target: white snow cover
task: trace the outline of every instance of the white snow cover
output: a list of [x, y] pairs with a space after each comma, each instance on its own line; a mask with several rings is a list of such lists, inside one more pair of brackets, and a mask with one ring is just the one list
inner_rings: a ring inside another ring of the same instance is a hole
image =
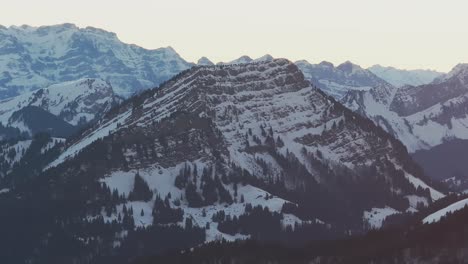
[[408, 200], [411, 208], [416, 209], [418, 205], [418, 203], [421, 203], [425, 205], [423, 206], [428, 206], [428, 201], [425, 197], [421, 197], [416, 195], [407, 195], [406, 197]]
[[[415, 152], [422, 149], [429, 149], [453, 138], [464, 139], [468, 139], [468, 115], [460, 113], [462, 106], [468, 103], [468, 84], [464, 81], [468, 73], [468, 64], [459, 64], [449, 74], [443, 75], [436, 79], [431, 85], [440, 85], [440, 89], [449, 89], [454, 88], [461, 89], [460, 95], [453, 95], [453, 98], [443, 99], [417, 112], [409, 114], [405, 116], [400, 116], [394, 109], [390, 107], [395, 98], [408, 105], [414, 104], [417, 105], [428, 98], [420, 98], [413, 95], [418, 91], [423, 91], [426, 86], [407, 86], [396, 88], [390, 93], [384, 96], [377, 96], [378, 92], [376, 88], [360, 94], [350, 93], [343, 99], [343, 103], [349, 108], [365, 115], [400, 140], [407, 148], [409, 152]], [[430, 95], [420, 92], [421, 97], [429, 97]], [[449, 120], [444, 122], [438, 121], [438, 119]], [[463, 87], [466, 87], [466, 93], [463, 93]]]
[[55, 146], [60, 143], [63, 143], [67, 140], [63, 138], [57, 138], [53, 137], [45, 146], [41, 148], [41, 153], [43, 154], [54, 147]]
[[[18, 89], [19, 94], [65, 81], [91, 77], [96, 77], [109, 80], [119, 95], [129, 96], [139, 89], [153, 88], [163, 81], [192, 66], [192, 64], [185, 61], [170, 47], [152, 50], [148, 50], [132, 44], [127, 44], [120, 41], [115, 33], [92, 27], [80, 28], [72, 24], [57, 25], [37, 27], [23, 26], [0, 27], [0, 45], [6, 52], [0, 54], [0, 75], [5, 72], [5, 80], [9, 80], [0, 88], [14, 90]], [[93, 76], [88, 75], [93, 72]]]
[[63, 113], [68, 112], [74, 112], [73, 114], [65, 116], [64, 120], [73, 125], [77, 125], [82, 118], [88, 121], [94, 119], [97, 114], [101, 114], [109, 109], [112, 103], [118, 100], [111, 87], [108, 83], [100, 79], [82, 79], [80, 80], [67, 82], [58, 84], [32, 92], [26, 92], [18, 96], [0, 101], [0, 123], [20, 128], [23, 132], [28, 129], [8, 122], [13, 113], [27, 106], [37, 106], [54, 115], [59, 116]]
[[[175, 177], [187, 163], [182, 163], [177, 166], [169, 168], [161, 168], [157, 166], [140, 170], [133, 170], [128, 172], [116, 171], [101, 180], [104, 183], [112, 190], [116, 189], [121, 194], [128, 196], [129, 192], [133, 189], [134, 177], [138, 172], [154, 193], [164, 198], [170, 193], [171, 197], [171, 207], [181, 207], [184, 211], [184, 219], [191, 218], [194, 224], [200, 227], [205, 227], [208, 222], [211, 227], [206, 230], [207, 242], [222, 239], [229, 241], [248, 238], [248, 236], [238, 234], [233, 236], [220, 232], [217, 228], [217, 223], [212, 222], [212, 216], [223, 209], [227, 216], [239, 216], [244, 213], [246, 202], [254, 206], [268, 207], [270, 211], [277, 212], [281, 212], [282, 207], [287, 201], [278, 197], [266, 198], [272, 195], [267, 192], [251, 185], [238, 185], [237, 195], [237, 200], [232, 204], [216, 204], [200, 208], [190, 208], [185, 200], [181, 200], [181, 206], [176, 206], [173, 202], [185, 196], [183, 191], [174, 186]], [[133, 209], [135, 222], [136, 226], [151, 226], [153, 221], [152, 210], [156, 195], [154, 195], [152, 200], [148, 202], [136, 201], [126, 203], [125, 206]], [[293, 215], [289, 214], [285, 214], [282, 222], [284, 226], [293, 226], [296, 224], [308, 223], [311, 221], [304, 221]], [[110, 222], [118, 219], [118, 213], [122, 215], [123, 203], [117, 207], [117, 213], [108, 217], [104, 211], [101, 213], [105, 221]], [[201, 172], [206, 164], [200, 161], [196, 161], [197, 167]], [[234, 197], [234, 190], [232, 185], [224, 185], [230, 192]], [[240, 202], [241, 195], [245, 198], [245, 203]], [[316, 220], [317, 223], [324, 223], [319, 220]], [[179, 222], [178, 225], [183, 225], [183, 222]], [[143, 209], [144, 215], [140, 216]]]
[[104, 123], [103, 125], [87, 134], [84, 138], [68, 147], [64, 152], [62, 152], [60, 156], [45, 168], [46, 169], [57, 166], [63, 162], [67, 159], [74, 156], [80, 152], [81, 150], [95, 141], [109, 135], [113, 131], [117, 128], [119, 123], [121, 123], [130, 116], [130, 110], [124, 114]]
[[423, 223], [427, 224], [440, 221], [441, 218], [449, 213], [454, 213], [452, 212], [458, 211], [468, 206], [468, 198], [454, 203], [428, 216], [423, 219]]
[[391, 215], [400, 213], [402, 213], [392, 208], [387, 206], [388, 207], [382, 208], [372, 208], [371, 211], [365, 211], [363, 217], [363, 218], [369, 225], [372, 229], [378, 229], [382, 227], [383, 222], [385, 218]]
[[424, 189], [428, 189], [427, 188], [430, 190], [431, 198], [434, 200], [438, 200], [446, 196], [442, 193], [436, 190], [425, 183], [420, 179], [415, 177], [412, 175], [405, 172], [405, 176], [415, 188], [420, 187]]
[[327, 92], [327, 94], [328, 94], [337, 99], [341, 99], [347, 92], [351, 90], [358, 91], [368, 91], [373, 88], [369, 86], [356, 86], [358, 87], [348, 85], [344, 85], [333, 81], [322, 79], [317, 82], [322, 86], [320, 87], [324, 87], [328, 88], [323, 90]]
[[[29, 148], [32, 142], [32, 140], [22, 140], [24, 141], [19, 141], [16, 143], [12, 145], [5, 145], [4, 147], [0, 148], [0, 156], [9, 163], [12, 164], [16, 163], [20, 161], [24, 154]], [[13, 148], [17, 154], [12, 158], [9, 157], [8, 154]]]

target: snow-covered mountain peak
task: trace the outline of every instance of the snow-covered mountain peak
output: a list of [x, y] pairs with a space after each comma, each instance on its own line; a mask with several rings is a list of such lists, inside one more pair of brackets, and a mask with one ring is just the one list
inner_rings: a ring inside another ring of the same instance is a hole
[[197, 61], [197, 65], [204, 66], [213, 66], [214, 64], [213, 62], [206, 57], [202, 57]]
[[0, 98], [12, 97], [26, 91], [31, 91], [58, 83], [85, 78], [101, 78], [111, 83], [115, 91], [122, 96], [128, 96], [142, 89], [153, 88], [180, 72], [191, 67], [193, 64], [185, 62], [172, 47], [149, 50], [134, 45], [122, 43], [114, 33], [92, 27], [80, 28], [72, 24], [63, 24], [50, 26], [34, 27], [10, 27], [6, 29], [0, 30]]

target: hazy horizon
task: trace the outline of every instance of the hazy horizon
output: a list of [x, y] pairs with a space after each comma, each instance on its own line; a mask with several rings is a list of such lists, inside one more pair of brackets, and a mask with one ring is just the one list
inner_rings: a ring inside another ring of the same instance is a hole
[[38, 26], [72, 23], [80, 27], [92, 26], [116, 33], [120, 40], [149, 49], [171, 46], [186, 60], [195, 62], [204, 55], [214, 62], [229, 61], [245, 55], [255, 58], [268, 54], [293, 60], [306, 60], [312, 63], [328, 61], [336, 65], [349, 61], [367, 68], [376, 64], [403, 69], [429, 69], [447, 72], [457, 64], [468, 61], [468, 53], [464, 51], [468, 43], [464, 12], [468, 6], [467, 2], [456, 0], [440, 1], [404, 0], [386, 1], [365, 0], [347, 1], [338, 0], [320, 1], [293, 0], [288, 2], [258, 0], [254, 3], [244, 0], [232, 2], [211, 0], [191, 1], [148, 1], [144, 0], [103, 2], [87, 0], [72, 2], [47, 0], [39, 2], [16, 1], [3, 6], [1, 24], [8, 27], [25, 25]]

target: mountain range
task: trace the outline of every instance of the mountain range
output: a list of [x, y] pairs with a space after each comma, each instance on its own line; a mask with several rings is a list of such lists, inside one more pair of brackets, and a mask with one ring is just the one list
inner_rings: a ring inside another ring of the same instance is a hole
[[[65, 24], [45, 27], [0, 27], [0, 206], [9, 216], [0, 218], [0, 246], [2, 259], [9, 263], [128, 263], [157, 254], [192, 248], [195, 255], [221, 241], [253, 240], [301, 247], [313, 241], [312, 249], [332, 249], [347, 256], [341, 245], [351, 245], [358, 253], [375, 244], [375, 251], [402, 250], [396, 241], [409, 238], [404, 247], [427, 246], [419, 240], [428, 232], [441, 233], [437, 226], [461, 226], [457, 219], [465, 219], [466, 190], [468, 186], [464, 157], [468, 140], [468, 64], [460, 64], [447, 74], [426, 70], [407, 71], [378, 65], [366, 69], [348, 61], [337, 66], [327, 62], [313, 64], [303, 60], [294, 62], [266, 55], [256, 59], [246, 56], [227, 62], [214, 63], [204, 56], [196, 64], [185, 61], [171, 48], [148, 50], [121, 42], [115, 34], [99, 29]], [[405, 247], [407, 254], [403, 257], [393, 251], [389, 255], [395, 260], [411, 260], [412, 251]], [[329, 263], [340, 262], [332, 256], [319, 259]], [[379, 236], [389, 240], [389, 244], [379, 242]]]
[[368, 70], [389, 83], [397, 87], [401, 87], [407, 85], [415, 86], [427, 84], [432, 82], [436, 79], [444, 75], [444, 73], [439, 72], [431, 70], [403, 70], [392, 67], [384, 67], [380, 65], [375, 65], [367, 69]]
[[98, 78], [109, 82], [114, 88], [115, 92], [121, 96], [127, 97], [139, 91], [157, 86], [183, 70], [190, 68], [193, 64], [187, 62], [183, 59], [170, 47], [153, 50], [148, 50], [135, 45], [125, 44], [118, 39], [116, 34], [92, 27], [80, 28], [72, 24], [63, 24], [61, 25], [36, 27], [22, 26], [0, 27], [0, 99], [10, 97], [59, 83], [86, 78]]
[[[329, 239], [381, 227], [386, 217], [407, 212], [415, 212], [445, 196], [411, 158], [401, 143], [371, 121], [354, 113], [309, 83], [295, 64], [283, 58], [252, 63], [194, 67], [181, 73], [158, 88], [146, 91], [125, 101], [65, 143], [56, 142], [46, 156], [36, 155], [35, 162], [16, 167], [3, 183], [2, 206], [10, 211], [10, 218], [0, 220], [0, 231], [8, 237], [21, 229], [29, 235], [27, 245], [20, 235], [12, 241], [0, 241], [1, 246], [29, 258], [33, 251], [37, 260], [48, 261], [47, 250], [68, 249], [65, 261], [82, 259], [82, 254], [115, 256], [122, 261], [127, 256], [146, 255], [172, 247], [179, 248], [222, 239], [230, 241], [251, 238], [267, 241], [291, 240], [299, 244], [313, 236], [317, 239]], [[25, 228], [18, 219], [25, 212], [16, 208], [25, 208], [29, 218], [35, 219], [36, 225]], [[25, 156], [33, 156], [41, 151], [43, 144], [25, 151]], [[50, 242], [37, 248], [46, 233]], [[177, 238], [170, 243], [163, 242], [166, 236]], [[52, 230], [50, 225], [58, 222], [60, 228]]]

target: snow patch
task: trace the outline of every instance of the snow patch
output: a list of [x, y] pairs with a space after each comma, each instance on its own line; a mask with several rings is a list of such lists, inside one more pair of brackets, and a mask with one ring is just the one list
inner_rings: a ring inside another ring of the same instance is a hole
[[440, 221], [442, 217], [446, 216], [448, 213], [452, 213], [456, 211], [458, 211], [468, 206], [468, 198], [454, 203], [430, 215], [423, 219], [423, 223], [426, 224], [432, 223]]
[[378, 229], [382, 227], [383, 222], [388, 216], [400, 213], [400, 212], [388, 206], [384, 208], [372, 208], [371, 211], [364, 211], [363, 219], [369, 224], [372, 229]]

